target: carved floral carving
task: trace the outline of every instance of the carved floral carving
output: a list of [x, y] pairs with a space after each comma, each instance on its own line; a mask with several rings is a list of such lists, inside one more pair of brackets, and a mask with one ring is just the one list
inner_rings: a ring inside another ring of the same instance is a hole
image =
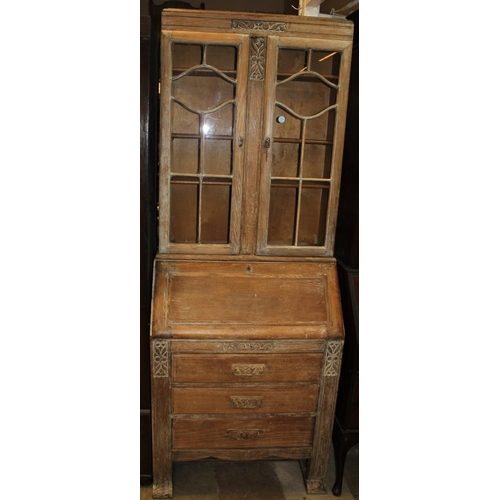
[[262, 21], [252, 20], [241, 20], [233, 19], [231, 26], [234, 29], [252, 30], [269, 31], [284, 32], [287, 28], [287, 24], [283, 22]]
[[263, 80], [265, 75], [266, 47], [266, 37], [251, 37], [251, 44], [250, 67], [249, 71], [251, 80]]

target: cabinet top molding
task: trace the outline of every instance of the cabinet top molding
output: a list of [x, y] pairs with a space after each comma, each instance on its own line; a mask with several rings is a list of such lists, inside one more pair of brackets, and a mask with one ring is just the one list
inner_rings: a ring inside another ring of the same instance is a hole
[[162, 14], [162, 30], [227, 32], [229, 30], [235, 30], [252, 33], [259, 32], [277, 33], [288, 36], [299, 35], [309, 36], [314, 35], [318, 37], [327, 36], [333, 36], [340, 40], [352, 41], [354, 25], [351, 21], [343, 19], [323, 18], [303, 16], [283, 15], [277, 15], [266, 13], [253, 13], [221, 11], [210, 11], [171, 9], [163, 9]]

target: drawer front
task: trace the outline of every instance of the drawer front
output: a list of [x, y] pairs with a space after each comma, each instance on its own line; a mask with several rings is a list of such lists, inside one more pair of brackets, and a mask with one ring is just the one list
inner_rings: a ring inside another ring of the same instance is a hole
[[173, 358], [173, 382], [203, 383], [244, 382], [319, 382], [323, 353], [296, 354], [263, 354], [259, 355], [245, 354], [226, 354], [206, 356], [200, 355], [188, 355], [176, 354]]
[[173, 428], [173, 449], [196, 449], [213, 448], [217, 449], [240, 448], [295, 447], [306, 447], [312, 444], [314, 424], [314, 417], [243, 418], [237, 417], [229, 419], [174, 419]]
[[172, 389], [173, 409], [173, 414], [204, 414], [221, 413], [228, 414], [263, 413], [291, 413], [316, 412], [319, 386], [315, 384], [306, 384], [298, 386], [265, 387], [267, 388], [250, 387], [196, 388], [176, 388]]

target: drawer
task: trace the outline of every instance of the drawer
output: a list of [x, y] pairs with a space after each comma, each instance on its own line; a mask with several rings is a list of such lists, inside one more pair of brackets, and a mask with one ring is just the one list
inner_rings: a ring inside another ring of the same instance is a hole
[[323, 353], [309, 353], [303, 354], [295, 353], [291, 354], [225, 354], [205, 356], [201, 355], [187, 355], [177, 354], [173, 356], [173, 382], [213, 382], [217, 383], [228, 382], [319, 382]]
[[217, 419], [175, 418], [173, 424], [173, 449], [196, 449], [213, 448], [217, 449], [238, 448], [296, 447], [304, 447], [311, 446], [314, 426], [314, 417], [284, 417], [262, 418], [249, 418], [236, 417], [232, 418]]
[[228, 414], [261, 413], [287, 413], [316, 412], [319, 387], [317, 384], [305, 384], [298, 386], [284, 386], [259, 388], [254, 386], [250, 387], [238, 386], [234, 387], [186, 388], [173, 388], [172, 392], [173, 408], [173, 414], [204, 414], [221, 413]]

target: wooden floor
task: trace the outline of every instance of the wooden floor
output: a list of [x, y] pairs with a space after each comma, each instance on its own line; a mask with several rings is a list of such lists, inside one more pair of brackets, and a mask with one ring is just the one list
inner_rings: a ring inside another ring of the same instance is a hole
[[[334, 497], [331, 492], [335, 477], [335, 470], [332, 447], [330, 451], [329, 469], [327, 476], [327, 495], [307, 495], [302, 478], [299, 463], [295, 461], [265, 461], [241, 463], [199, 462], [176, 464], [174, 470], [174, 500], [314, 500], [320, 500], [324, 498], [338, 498], [342, 500], [359, 500], [359, 446], [355, 445], [348, 453], [346, 460], [342, 492], [341, 497]], [[152, 500], [152, 485], [143, 485], [141, 489], [140, 500]]]

